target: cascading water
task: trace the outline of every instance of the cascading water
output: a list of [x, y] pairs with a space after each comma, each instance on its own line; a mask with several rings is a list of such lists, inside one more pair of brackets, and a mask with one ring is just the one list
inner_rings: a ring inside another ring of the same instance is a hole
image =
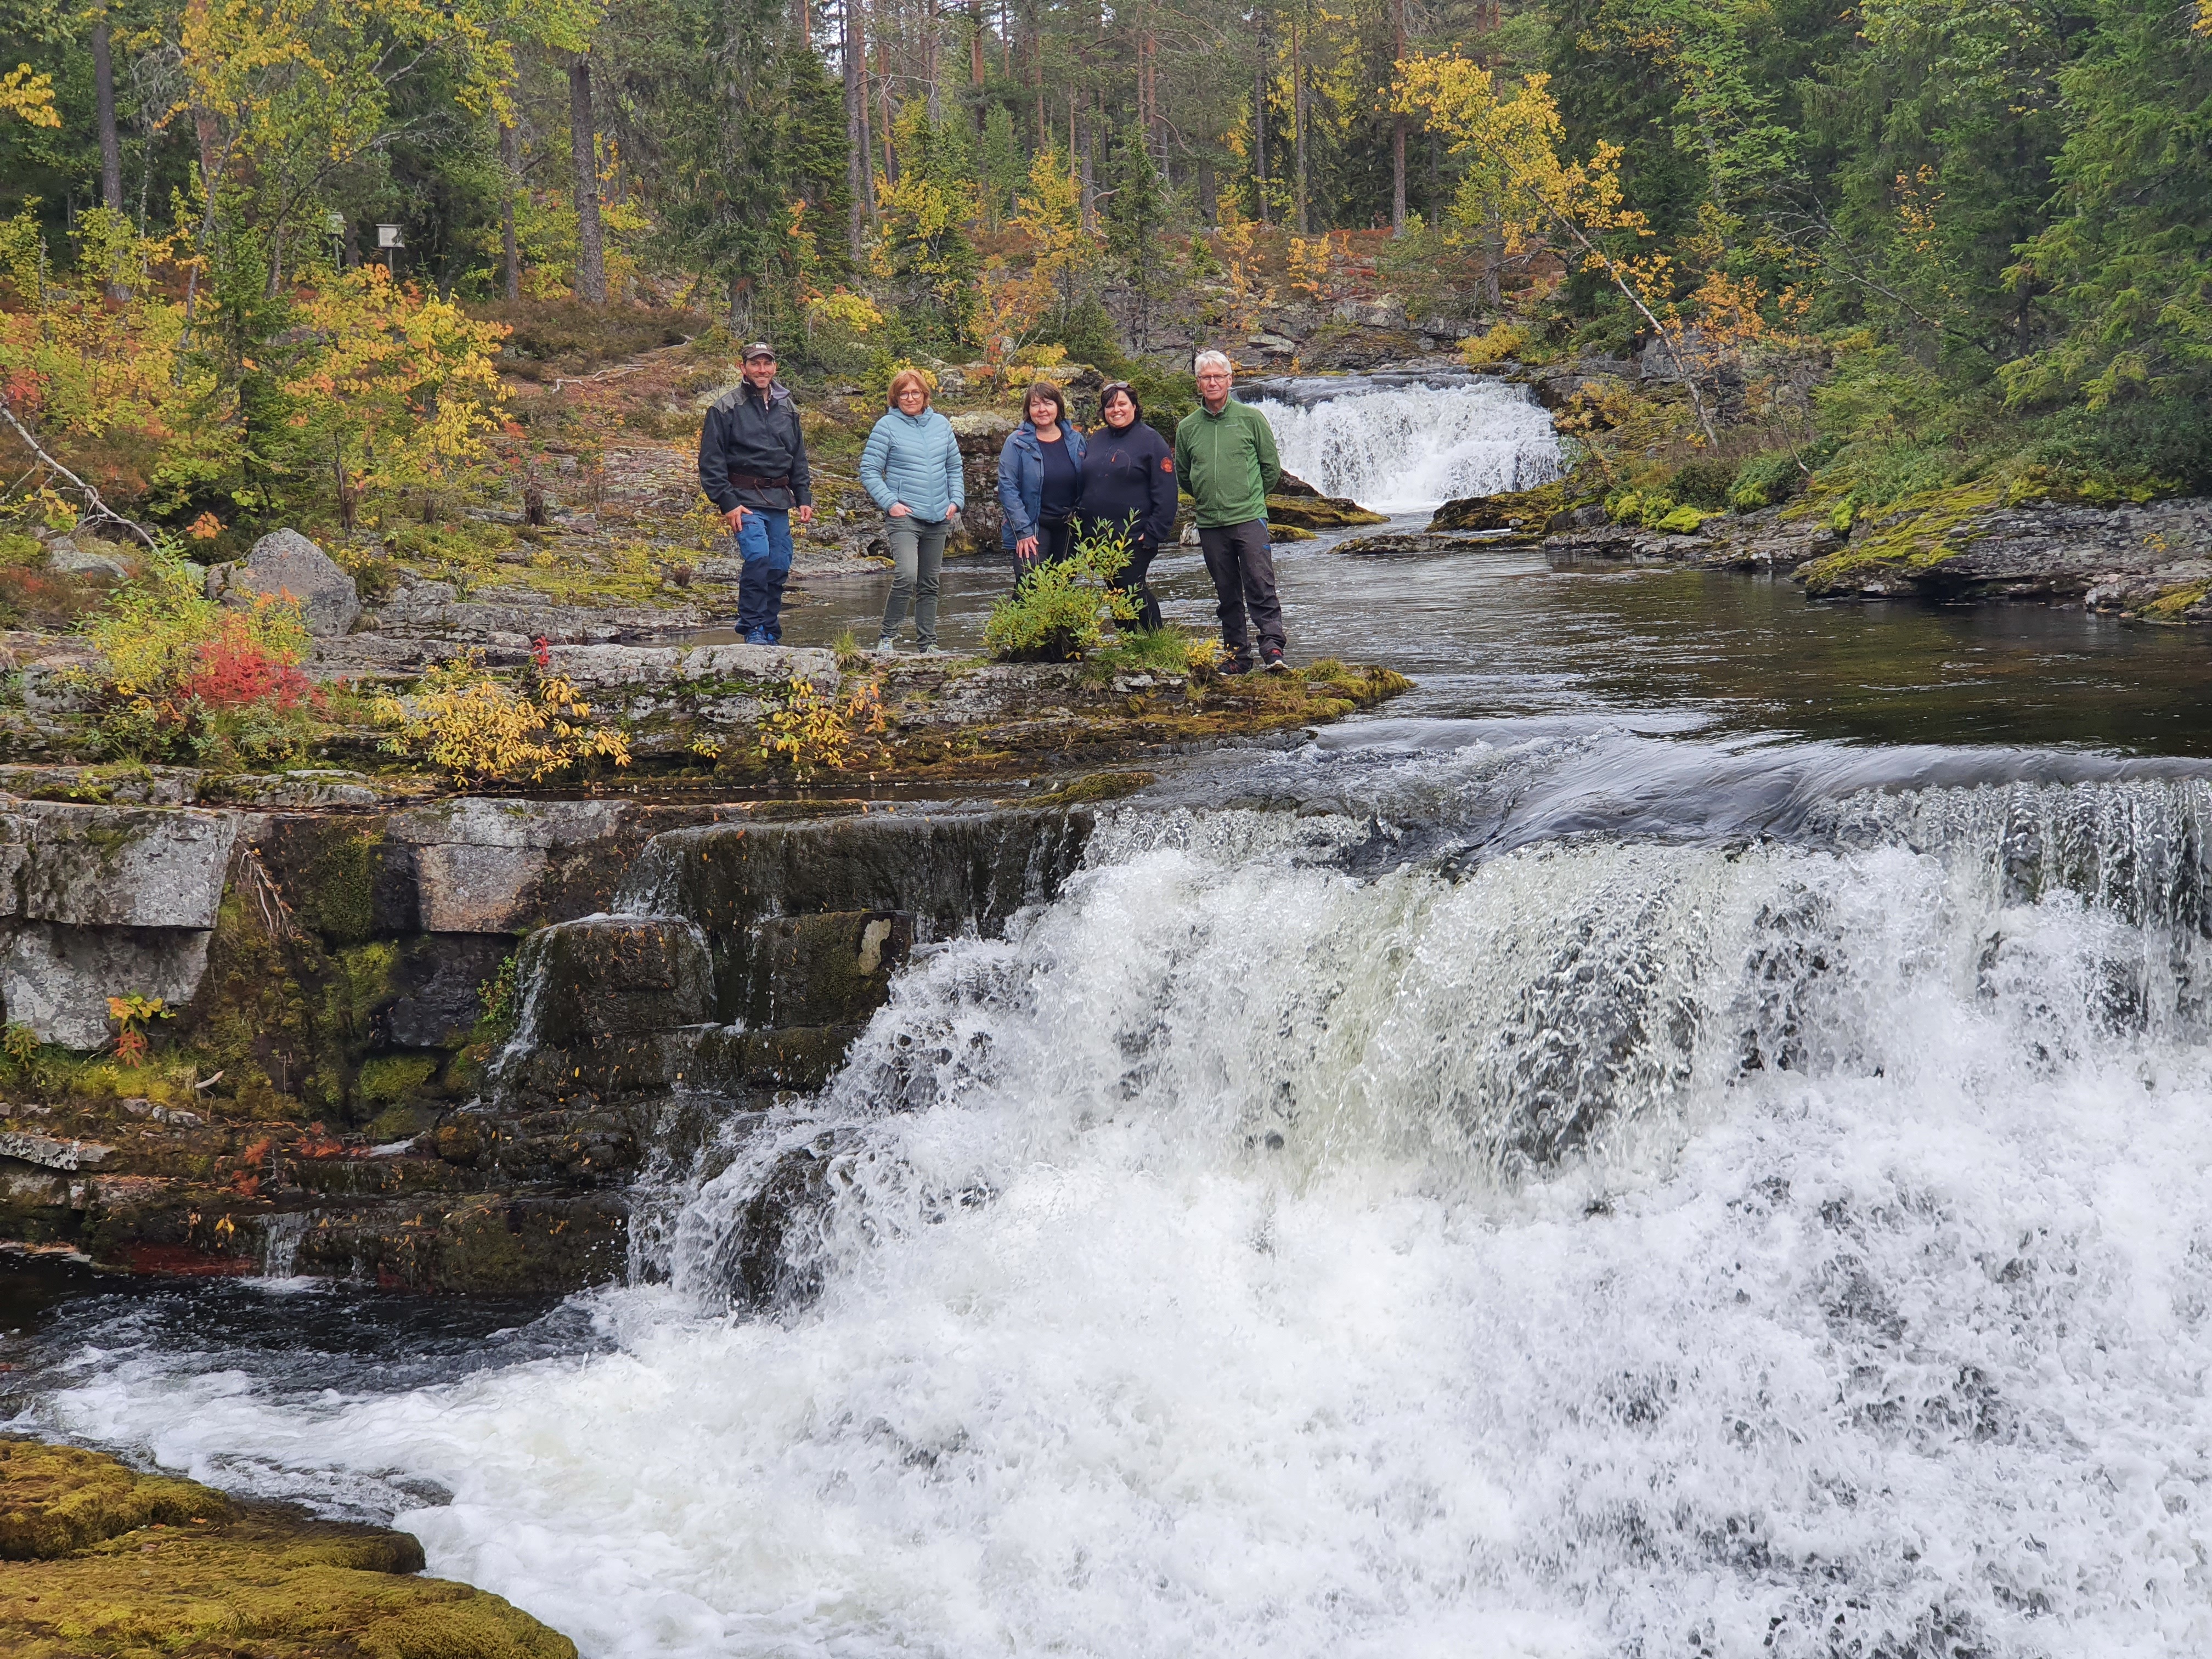
[[[46, 1407], [55, 1425], [203, 1469], [252, 1447], [274, 1484], [398, 1469], [453, 1496], [406, 1515], [434, 1567], [501, 1592], [576, 1638], [586, 1655], [1996, 1656], [2173, 1654], [2211, 1650], [2212, 1081], [2205, 987], [2212, 963], [2212, 785], [2175, 778], [1854, 794], [1808, 813], [1792, 842], [1585, 836], [1358, 876], [1372, 824], [1259, 811], [1130, 812], [1103, 824], [1062, 896], [994, 939], [956, 939], [921, 953], [830, 1088], [720, 1151], [680, 1194], [655, 1283], [590, 1303], [610, 1352], [520, 1363], [440, 1387], [346, 1397], [258, 1392], [235, 1371], [109, 1357]], [[788, 1204], [768, 1316], [727, 1316], [746, 1219], [776, 1179]]]
[[1437, 507], [1448, 500], [1534, 488], [1555, 477], [1564, 467], [1560, 445], [1547, 413], [1520, 388], [1486, 380], [1408, 386], [1352, 386], [1311, 397], [1272, 396], [1263, 386], [1249, 399], [1269, 420], [1284, 466], [1327, 495], [1349, 497], [1377, 512], [1409, 512]]

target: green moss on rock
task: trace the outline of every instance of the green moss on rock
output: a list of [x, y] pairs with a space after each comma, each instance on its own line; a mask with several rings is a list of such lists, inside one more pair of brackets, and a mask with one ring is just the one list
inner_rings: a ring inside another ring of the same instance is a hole
[[231, 1506], [222, 1494], [190, 1481], [141, 1475], [108, 1456], [84, 1449], [27, 1441], [0, 1441], [0, 1559], [19, 1562], [52, 1559], [155, 1522], [174, 1525], [229, 1517]]
[[2212, 584], [2199, 583], [2168, 590], [2143, 607], [2140, 614], [2146, 620], [2164, 623], [2178, 623], [2185, 619], [2185, 612], [2204, 604], [2212, 594]]
[[1972, 523], [1978, 514], [2006, 504], [2007, 490], [2002, 481], [1987, 480], [1911, 495], [1874, 520], [1869, 529], [1841, 550], [1809, 562], [1798, 573], [1809, 594], [1856, 592], [1894, 576], [1906, 580], [1960, 553], [1973, 538]]
[[316, 1521], [289, 1510], [262, 1505], [240, 1511], [220, 1494], [191, 1482], [138, 1474], [101, 1454], [20, 1441], [0, 1443], [0, 1505], [26, 1549], [0, 1577], [0, 1650], [17, 1659], [166, 1659], [169, 1655], [249, 1659], [575, 1659], [574, 1644], [497, 1597], [458, 1583], [418, 1577], [423, 1554], [413, 1537], [384, 1528]]
[[1555, 517], [1595, 498], [1571, 488], [1571, 481], [1562, 480], [1527, 490], [1462, 499], [1445, 503], [1433, 516], [1428, 529], [1436, 532], [1465, 532], [1506, 530], [1527, 536], [1544, 534]]

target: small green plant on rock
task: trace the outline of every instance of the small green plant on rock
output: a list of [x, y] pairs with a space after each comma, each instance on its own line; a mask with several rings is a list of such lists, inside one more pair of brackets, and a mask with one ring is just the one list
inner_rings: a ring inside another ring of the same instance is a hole
[[109, 1016], [118, 1026], [114, 1051], [118, 1062], [134, 1070], [143, 1065], [150, 1044], [145, 1027], [153, 1020], [173, 1017], [175, 1011], [167, 1006], [164, 999], [132, 993], [108, 998]]
[[1120, 534], [1109, 531], [1076, 538], [1066, 558], [1034, 568], [1021, 579], [1013, 595], [996, 605], [985, 627], [985, 647], [1000, 660], [1057, 662], [1072, 661], [1102, 643], [1107, 623], [1133, 621], [1140, 606], [1135, 595], [1112, 584], [1128, 561], [1127, 547]]

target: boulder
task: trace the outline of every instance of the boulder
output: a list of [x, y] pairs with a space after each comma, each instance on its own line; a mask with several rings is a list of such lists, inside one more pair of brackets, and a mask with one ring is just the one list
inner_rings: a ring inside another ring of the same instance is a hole
[[299, 603], [304, 623], [311, 634], [325, 637], [348, 634], [361, 613], [361, 604], [354, 580], [312, 541], [295, 530], [284, 529], [263, 537], [254, 545], [245, 562], [230, 567], [226, 580], [226, 592], [288, 596]]
[[1529, 490], [1451, 500], [1435, 511], [1428, 528], [1434, 532], [1504, 532], [1538, 536], [1548, 528], [1565, 529], [1565, 519], [1572, 506], [1562, 484], [1554, 483]]
[[655, 689], [702, 686], [720, 682], [781, 685], [793, 679], [804, 679], [823, 691], [835, 691], [840, 677], [835, 653], [826, 649], [728, 644], [690, 647], [597, 645], [550, 647], [547, 668], [586, 691], [636, 687]]
[[0, 823], [5, 852], [26, 848], [19, 909], [0, 893], [0, 908], [33, 920], [79, 927], [210, 930], [215, 927], [240, 819], [233, 813], [198, 810], [128, 809], [45, 802], [25, 802]]
[[69, 539], [60, 539], [50, 544], [47, 557], [48, 568], [58, 574], [116, 580], [126, 580], [131, 573], [129, 566], [114, 556], [81, 550]]
[[2005, 501], [2001, 485], [1983, 482], [1908, 497], [1879, 514], [1858, 520], [1845, 546], [1807, 565], [1801, 575], [1811, 594], [1833, 596], [1916, 593], [1952, 599], [1965, 597], [2035, 598], [2087, 601], [2089, 595], [2186, 593], [2198, 581], [2212, 555], [2212, 498], [2177, 499], [2107, 507], [2081, 503]]
[[1340, 302], [1334, 308], [1334, 318], [1340, 322], [1369, 329], [1402, 331], [1408, 326], [1404, 303], [1395, 295], [1385, 295], [1371, 301], [1349, 300]]
[[705, 934], [696, 924], [681, 919], [600, 915], [550, 926], [530, 937], [518, 961], [518, 977], [529, 988], [522, 1014], [522, 1030], [540, 1045], [565, 1050], [599, 1037], [641, 1036], [712, 1021], [714, 1012], [714, 972]]
[[1293, 495], [1279, 493], [1266, 499], [1267, 517], [1272, 527], [1279, 531], [1287, 526], [1311, 532], [1386, 523], [1388, 516], [1366, 509], [1347, 498], [1334, 498], [1314, 494]]
[[41, 1040], [86, 1053], [103, 1047], [110, 1037], [108, 998], [131, 993], [161, 999], [172, 1008], [189, 1001], [206, 973], [210, 933], [156, 927], [95, 927], [29, 921], [15, 928], [0, 957], [0, 991], [9, 1023], [27, 1024]]
[[1492, 532], [1462, 535], [1416, 532], [1401, 532], [1347, 538], [1335, 544], [1328, 551], [1336, 554], [1347, 554], [1355, 556], [1414, 556], [1463, 552], [1506, 538], [1506, 532]]

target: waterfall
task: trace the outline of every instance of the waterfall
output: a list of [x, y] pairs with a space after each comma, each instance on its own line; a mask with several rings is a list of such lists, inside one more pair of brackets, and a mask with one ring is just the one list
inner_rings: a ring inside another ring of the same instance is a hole
[[575, 1637], [586, 1656], [1039, 1654], [1613, 1656], [1674, 1650], [1741, 1658], [2207, 1651], [2212, 1583], [2200, 1536], [2212, 1437], [2202, 1385], [2212, 1361], [2211, 784], [2187, 777], [1842, 793], [1782, 839], [1585, 835], [1369, 871], [1373, 822], [1249, 811], [1128, 811], [1103, 819], [1060, 894], [988, 937], [947, 933], [918, 956], [828, 1090], [784, 1102], [703, 1162], [663, 1237], [668, 1279], [586, 1299], [606, 1352], [508, 1365], [442, 1386], [358, 1396], [254, 1393], [230, 1370], [106, 1363], [52, 1408], [70, 1432], [146, 1441], [195, 1468], [245, 1445], [311, 1471], [406, 1471], [453, 1494], [404, 1516], [439, 1571], [492, 1588]]
[[1449, 500], [1528, 489], [1550, 481], [1563, 470], [1561, 447], [1548, 415], [1521, 388], [1487, 380], [1464, 382], [1382, 387], [1355, 381], [1340, 392], [1309, 401], [1260, 395], [1252, 399], [1271, 424], [1284, 466], [1325, 494], [1349, 497], [1377, 512], [1410, 512], [1434, 507]]

